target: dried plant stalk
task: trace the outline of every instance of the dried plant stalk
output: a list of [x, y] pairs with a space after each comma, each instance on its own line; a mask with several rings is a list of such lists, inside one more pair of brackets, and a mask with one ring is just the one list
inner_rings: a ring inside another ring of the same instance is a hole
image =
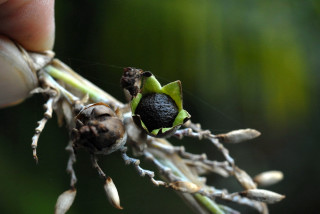
[[[133, 165], [140, 176], [148, 176], [153, 184], [173, 189], [192, 206], [197, 213], [237, 213], [237, 211], [225, 206], [219, 205], [215, 202], [216, 198], [252, 207], [261, 213], [268, 213], [267, 203], [274, 203], [282, 200], [284, 196], [270, 191], [258, 189], [256, 184], [249, 174], [238, 167], [223, 143], [237, 143], [255, 138], [261, 134], [257, 130], [250, 129], [236, 130], [228, 133], [215, 135], [208, 130], [203, 130], [200, 125], [189, 121], [184, 124], [185, 129], [177, 130], [173, 135], [181, 140], [185, 137], [191, 137], [196, 139], [209, 141], [224, 157], [224, 161], [209, 160], [205, 154], [193, 154], [185, 151], [184, 147], [175, 147], [166, 139], [151, 137], [156, 135], [147, 136], [133, 122], [131, 109], [128, 104], [124, 104], [79, 75], [59, 60], [54, 59], [45, 66], [39, 66], [38, 76], [40, 88], [35, 91], [48, 97], [46, 104], [44, 118], [40, 121], [32, 141], [33, 154], [37, 161], [36, 150], [39, 136], [43, 129], [46, 122], [52, 115], [54, 109], [61, 121], [64, 117], [67, 126], [71, 133], [79, 122], [79, 135], [70, 142], [66, 149], [70, 154], [67, 166], [67, 171], [71, 176], [70, 186], [74, 192], [65, 192], [58, 198], [57, 207], [62, 207], [62, 213], [69, 209], [75, 197], [75, 185], [77, 180], [73, 166], [76, 160], [74, 151], [79, 141], [85, 146], [88, 139], [99, 138], [102, 132], [107, 131], [104, 126], [108, 124], [100, 122], [110, 120], [110, 114], [115, 118], [122, 121], [120, 126], [124, 126], [122, 141], [117, 141], [118, 146], [108, 153], [98, 152], [92, 145], [88, 150], [92, 158], [92, 164], [104, 181], [108, 181], [109, 176], [105, 174], [98, 164], [97, 159], [97, 154], [107, 154], [118, 150], [126, 164]], [[230, 193], [225, 189], [218, 189], [206, 183], [206, 179], [202, 175], [206, 173], [214, 173], [226, 177], [233, 177], [242, 185], [243, 191]], [[156, 180], [154, 172], [141, 168], [139, 159], [129, 157], [126, 152], [127, 148], [124, 144], [132, 149], [134, 155], [143, 156], [154, 164], [158, 170], [160, 176], [163, 180]], [[109, 180], [104, 187], [112, 204], [121, 209], [117, 192], [113, 183]], [[81, 121], [78, 114], [91, 103], [97, 103], [89, 106], [93, 108], [88, 120]], [[130, 71], [136, 71], [137, 75], [134, 79], [134, 84], [131, 93], [136, 93], [136, 87], [140, 84], [138, 75], [153, 75], [149, 72], [144, 74], [142, 70], [129, 68]], [[30, 65], [39, 61], [34, 59], [24, 49], [21, 53]], [[103, 114], [96, 118], [91, 115], [99, 113], [98, 105], [103, 105], [109, 113]], [[183, 112], [186, 118], [188, 118], [188, 112]], [[178, 80], [175, 84], [182, 85]], [[35, 57], [41, 58], [41, 53]], [[82, 141], [78, 138], [85, 137]], [[260, 183], [259, 178], [255, 181]], [[171, 130], [175, 131], [178, 127]]]

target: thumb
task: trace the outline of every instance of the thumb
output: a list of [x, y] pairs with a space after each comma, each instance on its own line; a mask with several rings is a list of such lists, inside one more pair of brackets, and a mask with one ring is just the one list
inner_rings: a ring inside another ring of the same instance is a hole
[[33, 72], [18, 48], [14, 42], [4, 36], [0, 35], [0, 92], [0, 108], [16, 104], [26, 98], [29, 94], [29, 92], [37, 86], [37, 78], [35, 73]]

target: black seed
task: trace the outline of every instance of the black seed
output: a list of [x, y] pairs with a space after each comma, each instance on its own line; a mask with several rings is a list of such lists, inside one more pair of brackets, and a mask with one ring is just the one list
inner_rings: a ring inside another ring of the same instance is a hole
[[136, 109], [135, 114], [140, 115], [141, 119], [146, 126], [149, 132], [153, 131], [151, 130], [167, 127], [172, 127], [174, 121], [178, 113], [178, 108], [176, 104], [173, 99], [169, 96], [165, 94], [152, 93], [143, 96], [140, 101]]

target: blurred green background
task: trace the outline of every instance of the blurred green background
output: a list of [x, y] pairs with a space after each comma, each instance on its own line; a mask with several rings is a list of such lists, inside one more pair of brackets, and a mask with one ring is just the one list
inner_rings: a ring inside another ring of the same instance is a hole
[[[254, 128], [262, 132], [262, 136], [251, 142], [227, 146], [238, 165], [253, 176], [263, 171], [276, 169], [284, 172], [286, 179], [268, 189], [287, 195], [283, 202], [270, 206], [271, 213], [318, 213], [320, 170], [318, 163], [319, 145], [319, 118], [320, 42], [320, 2], [316, 0], [245, 1], [217, 0], [137, 0], [80, 1], [56, 1], [56, 41], [54, 50], [57, 57], [88, 79], [124, 102], [124, 97], [119, 85], [122, 67], [130, 66], [152, 71], [163, 84], [180, 78], [183, 84], [185, 108], [191, 113], [193, 122], [201, 122], [203, 127], [219, 133], [242, 128]], [[52, 213], [58, 195], [68, 189], [69, 177], [65, 171], [68, 155], [64, 148], [69, 140], [66, 128], [56, 126], [56, 116], [49, 122], [40, 138], [38, 151], [40, 164], [36, 165], [33, 160], [30, 145], [36, 123], [42, 116], [43, 96], [36, 95], [17, 106], [0, 110], [0, 170], [0, 213]], [[118, 211], [109, 205], [102, 187], [102, 182], [90, 164], [87, 152], [80, 152], [75, 166], [78, 179], [78, 195], [69, 213], [193, 213], [172, 190], [154, 187], [146, 178], [140, 178], [132, 167], [125, 166], [119, 155], [115, 154], [101, 158], [101, 165], [112, 178], [117, 186], [124, 210]], [[221, 159], [215, 148], [205, 141], [195, 143], [187, 139], [184, 144], [188, 150], [197, 153], [205, 152], [213, 159]], [[233, 179], [224, 179], [210, 174], [207, 182], [219, 188], [227, 188], [234, 192], [240, 189]], [[240, 207], [242, 213], [256, 213], [249, 208]], [[149, 163], [143, 161], [142, 167], [154, 169]], [[182, 143], [173, 140], [178, 146]]]

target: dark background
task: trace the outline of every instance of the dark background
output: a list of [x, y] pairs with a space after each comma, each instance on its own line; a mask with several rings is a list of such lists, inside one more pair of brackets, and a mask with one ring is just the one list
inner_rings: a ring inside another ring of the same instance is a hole
[[[256, 140], [238, 145], [227, 145], [237, 164], [253, 176], [261, 172], [274, 169], [284, 171], [284, 180], [268, 189], [287, 195], [283, 202], [270, 206], [271, 213], [316, 213], [318, 209], [320, 170], [318, 165], [319, 143], [319, 96], [320, 12], [320, 2], [315, 0], [246, 1], [224, 0], [132, 0], [84, 1], [56, 1], [56, 41], [54, 49], [56, 56], [82, 75], [119, 99], [125, 101], [119, 83], [122, 67], [131, 66], [152, 71], [163, 84], [178, 79], [182, 80], [184, 93], [184, 106], [192, 115], [192, 120], [217, 133], [243, 128], [254, 128], [262, 132], [262, 136]], [[0, 213], [52, 213], [58, 195], [68, 189], [69, 177], [65, 171], [68, 155], [64, 148], [69, 140], [66, 128], [57, 126], [56, 117], [49, 121], [39, 140], [39, 165], [34, 163], [30, 146], [34, 128], [43, 113], [42, 105], [44, 101], [41, 95], [36, 95], [17, 106], [0, 110]], [[140, 178], [132, 167], [125, 166], [119, 155], [115, 154], [101, 158], [101, 165], [112, 178], [117, 186], [124, 211], [118, 211], [108, 203], [102, 187], [103, 183], [90, 165], [89, 156], [86, 152], [80, 152], [75, 167], [79, 181], [77, 185], [78, 193], [70, 213], [192, 213], [173, 190], [155, 187], [145, 178]], [[221, 159], [215, 148], [205, 141], [186, 140], [182, 143], [190, 151], [197, 153], [205, 152], [213, 159]], [[232, 179], [222, 179], [215, 176], [208, 176], [209, 183], [219, 188], [227, 188], [234, 192], [240, 189]], [[142, 167], [154, 169], [149, 163], [143, 161]], [[245, 213], [255, 213], [251, 209], [241, 209]], [[172, 140], [176, 145], [182, 145], [179, 141]]]

